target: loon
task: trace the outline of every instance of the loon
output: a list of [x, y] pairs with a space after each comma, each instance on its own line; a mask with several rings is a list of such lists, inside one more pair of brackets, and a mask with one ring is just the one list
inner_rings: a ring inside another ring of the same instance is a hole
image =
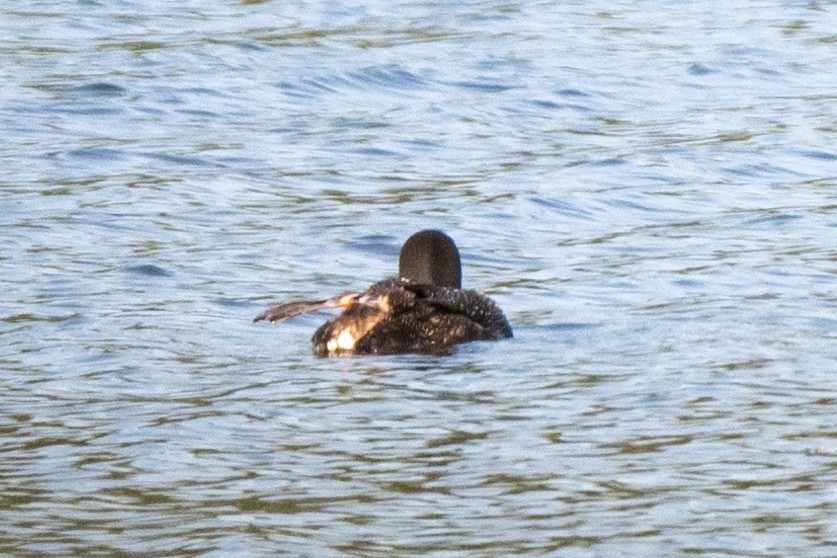
[[313, 353], [319, 357], [359, 354], [402, 354], [407, 353], [450, 354], [455, 345], [480, 340], [498, 340], [512, 337], [512, 330], [500, 307], [491, 299], [473, 290], [462, 289], [460, 256], [456, 245], [449, 236], [439, 230], [424, 230], [412, 235], [405, 243], [399, 256], [399, 276], [377, 282], [362, 293], [349, 292], [327, 299], [294, 301], [271, 306], [256, 316], [253, 321], [265, 320], [274, 323], [306, 313], [328, 308], [346, 308], [340, 315], [321, 326], [312, 337]]

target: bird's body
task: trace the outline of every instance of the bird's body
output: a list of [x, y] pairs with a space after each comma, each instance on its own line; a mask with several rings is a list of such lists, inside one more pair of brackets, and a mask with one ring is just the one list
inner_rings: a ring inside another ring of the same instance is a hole
[[474, 291], [442, 286], [422, 285], [403, 279], [390, 279], [376, 283], [362, 295], [361, 302], [354, 304], [342, 313], [319, 328], [312, 339], [314, 353], [319, 356], [346, 354], [383, 354], [420, 353], [443, 354], [449, 352], [454, 345], [477, 340], [494, 340], [512, 337], [512, 331], [501, 310], [492, 300]]

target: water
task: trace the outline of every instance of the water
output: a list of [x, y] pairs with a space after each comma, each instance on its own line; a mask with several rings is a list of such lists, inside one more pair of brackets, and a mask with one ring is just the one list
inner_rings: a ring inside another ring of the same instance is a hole
[[[834, 2], [666, 3], [649, 6], [627, 2], [165, 3], [40, 1], [0, 8], [0, 116], [4, 140], [0, 147], [0, 341], [0, 554], [15, 556], [707, 556], [831, 557], [837, 553], [837, 387], [837, 170], [836, 9]], [[308, 338], [327, 317], [319, 314], [272, 327], [249, 322], [268, 302], [356, 290], [394, 272], [399, 246], [413, 231], [443, 228], [461, 245], [465, 285], [488, 292], [505, 308], [517, 335], [509, 342], [470, 344], [452, 356], [314, 359]]]

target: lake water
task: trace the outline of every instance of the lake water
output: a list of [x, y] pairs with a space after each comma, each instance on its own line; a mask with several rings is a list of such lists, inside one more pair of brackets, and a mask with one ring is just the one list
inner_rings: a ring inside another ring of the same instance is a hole
[[[837, 549], [837, 6], [832, 1], [724, 2], [261, 2], [61, 1], [6, 2], [0, 10], [0, 227], [0, 554], [11, 556], [182, 556], [451, 557], [543, 556], [834, 557]], [[465, 286], [487, 292], [504, 308], [516, 332], [513, 341], [471, 344], [445, 358], [419, 355], [318, 359], [311, 356], [310, 335], [329, 316], [319, 313], [274, 326], [250, 322], [270, 302], [355, 291], [395, 272], [400, 245], [423, 227], [444, 229], [461, 247]]]

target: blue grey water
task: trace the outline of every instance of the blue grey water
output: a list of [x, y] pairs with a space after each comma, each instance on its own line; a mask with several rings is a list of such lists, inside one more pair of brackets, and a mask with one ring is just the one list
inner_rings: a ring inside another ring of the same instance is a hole
[[[200, 2], [6, 1], [0, 9], [0, 79], [0, 554], [11, 556], [279, 556], [834, 557], [837, 547], [837, 6], [833, 1], [663, 2], [592, 1]], [[470, 344], [448, 357], [406, 356], [315, 359], [309, 337], [327, 314], [310, 315], [274, 327], [250, 321], [267, 303], [357, 290], [394, 273], [400, 243], [421, 228], [442, 228], [459, 242], [466, 286], [486, 292], [503, 306], [516, 332], [511, 341]]]

